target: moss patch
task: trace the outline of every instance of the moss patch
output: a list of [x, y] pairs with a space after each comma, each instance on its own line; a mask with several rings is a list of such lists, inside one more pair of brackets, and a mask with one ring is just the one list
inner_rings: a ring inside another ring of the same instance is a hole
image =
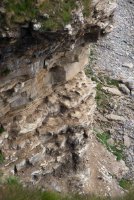
[[6, 179], [6, 184], [11, 185], [19, 185], [20, 184], [18, 178], [14, 176], [11, 176]]
[[[36, 19], [37, 21], [41, 23], [42, 27], [42, 30], [56, 30], [62, 28], [72, 20], [72, 12], [73, 10], [78, 8], [78, 2], [73, 0], [58, 0], [60, 1], [54, 0], [45, 0], [40, 3], [38, 3], [38, 5], [36, 0], [8, 0], [6, 1], [2, 0], [3, 7], [6, 9], [5, 20], [1, 14], [0, 20], [2, 21], [6, 21], [7, 24], [11, 26], [16, 23], [22, 23]], [[87, 17], [90, 13], [90, 6], [91, 0], [82, 0], [78, 1], [80, 2], [83, 8], [83, 14]], [[47, 18], [43, 17], [43, 16], [47, 15], [48, 17]]]
[[118, 143], [119, 144], [114, 143], [116, 144], [110, 144], [108, 143], [108, 139], [110, 139], [110, 135], [106, 132], [98, 133], [97, 131], [96, 135], [98, 139], [107, 149], [109, 151], [115, 155], [117, 160], [119, 161], [119, 160], [123, 159], [123, 150], [124, 146], [123, 145]]
[[119, 182], [119, 184], [123, 189], [127, 189], [127, 190], [131, 189], [132, 185], [133, 185], [132, 181], [128, 180], [127, 180], [123, 178], [123, 180], [122, 178]]

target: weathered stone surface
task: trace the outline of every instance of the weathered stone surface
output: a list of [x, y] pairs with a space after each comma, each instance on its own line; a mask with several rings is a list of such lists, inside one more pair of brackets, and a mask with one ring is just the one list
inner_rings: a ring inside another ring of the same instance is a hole
[[[8, 67], [9, 74], [2, 77], [0, 72], [0, 122], [9, 136], [3, 138], [0, 134], [0, 140], [2, 152], [5, 157], [5, 161], [1, 166], [1, 170], [7, 175], [15, 174], [28, 186], [33, 184], [46, 189], [56, 189], [57, 191], [89, 193], [90, 192], [101, 192], [110, 195], [121, 191], [117, 183], [110, 174], [111, 172], [118, 178], [122, 177], [127, 170], [124, 163], [118, 163], [113, 155], [110, 153], [97, 141], [92, 133], [92, 127], [96, 105], [95, 97], [96, 95], [95, 85], [90, 79], [86, 77], [83, 70], [88, 61], [88, 42], [91, 41], [95, 42], [99, 37], [102, 30], [110, 28], [112, 13], [115, 7], [114, 0], [110, 5], [108, 0], [96, 1], [94, 10], [98, 11], [91, 19], [84, 20], [81, 9], [74, 18], [74, 23], [66, 26], [68, 30], [48, 32], [42, 33], [37, 30], [41, 28], [38, 23], [34, 22], [34, 30], [27, 30], [28, 26], [23, 25], [30, 35], [25, 35], [27, 36], [19, 47], [13, 46], [11, 50], [7, 48], [8, 52], [4, 54], [2, 63], [0, 69]], [[112, 120], [122, 120], [121, 117], [114, 116]], [[112, 94], [120, 96], [120, 92], [116, 90]], [[102, 178], [99, 183], [98, 177]], [[106, 2], [110, 7], [105, 6]], [[109, 121], [104, 117], [105, 122]]]
[[121, 121], [125, 121], [125, 118], [122, 116], [117, 115], [113, 114], [108, 114], [110, 115], [106, 115], [106, 118], [110, 120]]
[[131, 142], [130, 138], [126, 135], [124, 135], [124, 144], [128, 149], [130, 147], [131, 143]]
[[26, 160], [22, 160], [20, 163], [16, 164], [16, 170], [19, 171], [25, 168], [26, 166]]
[[120, 84], [119, 87], [120, 90], [125, 94], [130, 95], [130, 91], [124, 84]]
[[108, 33], [112, 31], [113, 29], [113, 20], [111, 16], [112, 16], [117, 6], [117, 4], [116, 0], [111, 1], [103, 0], [101, 1], [93, 0], [93, 4], [95, 5], [94, 8], [93, 17], [92, 15], [93, 23], [96, 23], [101, 29], [103, 34], [106, 33]]
[[132, 69], [133, 67], [133, 63], [126, 63], [128, 62], [125, 63], [121, 66]]
[[121, 96], [121, 92], [117, 89], [119, 88], [106, 87], [101, 88], [108, 93], [110, 93], [114, 95]]

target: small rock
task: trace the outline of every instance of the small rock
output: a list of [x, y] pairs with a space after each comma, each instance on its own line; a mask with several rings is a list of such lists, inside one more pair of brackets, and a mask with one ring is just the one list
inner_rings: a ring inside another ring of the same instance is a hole
[[42, 173], [42, 171], [40, 170], [39, 170], [32, 172], [32, 174], [31, 175], [33, 180], [37, 181]]
[[134, 81], [133, 80], [129, 80], [131, 81], [126, 82], [127, 87], [131, 90], [134, 90]]
[[120, 90], [125, 94], [129, 95], [130, 94], [130, 90], [123, 84], [120, 84], [119, 87]]
[[19, 171], [26, 167], [26, 160], [23, 160], [18, 164], [16, 166], [17, 171]]
[[107, 115], [106, 114], [106, 118], [110, 120], [121, 121], [125, 121], [125, 118], [122, 116], [111, 114]]
[[114, 95], [121, 96], [122, 95], [120, 91], [119, 92], [118, 88], [104, 87], [103, 86], [103, 90]]
[[18, 147], [21, 149], [23, 149], [26, 145], [26, 141], [23, 141], [19, 143]]
[[34, 155], [29, 159], [29, 161], [33, 166], [37, 163], [41, 161], [44, 157], [43, 153], [38, 153]]
[[67, 29], [70, 36], [71, 35], [73, 34], [73, 30], [71, 24], [69, 24], [65, 26], [65, 29]]
[[5, 14], [6, 13], [6, 9], [2, 7], [0, 7], [0, 13]]
[[130, 138], [126, 135], [124, 135], [124, 144], [128, 149], [130, 147], [131, 143], [131, 142]]
[[134, 97], [134, 91], [131, 91], [131, 96]]
[[114, 140], [111, 138], [107, 140], [108, 144], [113, 145], [114, 145]]
[[44, 17], [42, 18], [49, 19], [49, 15], [46, 13], [45, 13], [40, 16]]
[[51, 185], [55, 191], [60, 192], [62, 191], [61, 187], [56, 183], [54, 181]]
[[113, 25], [109, 25], [105, 28], [104, 33], [109, 33], [113, 31], [114, 27]]
[[133, 63], [124, 63], [122, 66], [127, 68], [132, 69], [133, 67]]
[[37, 24], [36, 22], [33, 26], [33, 29], [36, 31], [40, 30], [41, 26], [41, 23], [39, 21]]

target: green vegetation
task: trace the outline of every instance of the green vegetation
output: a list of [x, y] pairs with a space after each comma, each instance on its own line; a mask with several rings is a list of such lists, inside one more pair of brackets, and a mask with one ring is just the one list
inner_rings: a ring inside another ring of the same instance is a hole
[[[52, 191], [47, 192], [43, 192], [40, 190], [36, 189], [32, 189], [24, 187], [23, 188], [20, 184], [16, 185], [11, 185], [5, 184], [0, 186], [0, 200], [112, 200], [112, 198], [108, 197], [97, 197], [94, 195], [71, 195], [69, 196], [57, 193], [51, 192]], [[113, 200], [133, 200], [134, 195], [134, 191], [132, 190], [127, 194], [122, 197], [113, 198]]]
[[123, 177], [119, 182], [119, 184], [123, 189], [130, 190], [133, 184], [132, 181], [124, 179]]
[[[2, 4], [6, 11], [6, 14], [4, 19], [3, 16], [5, 15], [0, 14], [0, 21], [2, 22], [6, 22], [8, 26], [12, 26], [16, 23], [22, 23], [30, 21], [36, 20], [41, 23], [42, 27], [42, 30], [56, 30], [62, 28], [72, 20], [72, 10], [78, 8], [78, 2], [77, 2], [73, 0], [58, 0], [60, 1], [54, 0], [47, 0], [41, 1], [38, 4], [36, 0], [2, 0]], [[86, 17], [90, 14], [90, 4], [91, 0], [81, 0], [79, 1], [83, 6], [83, 13]], [[49, 17], [44, 17], [47, 15]]]
[[1, 69], [0, 76], [6, 76], [10, 73], [10, 69], [6, 68], [2, 70]]
[[107, 94], [103, 89], [102, 87], [104, 86], [100, 83], [98, 83], [96, 89], [96, 97], [95, 97], [97, 104], [98, 108], [99, 108], [103, 111], [105, 110], [103, 109], [108, 109], [109, 107], [109, 103], [112, 96], [111, 94]]
[[9, 185], [19, 185], [19, 181], [17, 177], [13, 176], [11, 176], [6, 179], [6, 183]]
[[11, 20], [14, 22], [22, 22], [24, 21], [33, 19], [36, 15], [37, 13], [37, 9], [35, 5], [36, 1], [37, 0], [9, 0], [5, 2], [5, 6], [8, 13], [9, 12], [11, 16]]
[[0, 126], [0, 133], [1, 135], [4, 131], [4, 130], [3, 126]]
[[105, 76], [104, 79], [107, 84], [107, 85], [111, 85], [114, 86], [119, 87], [119, 81], [114, 79], [110, 79], [110, 78]]
[[106, 132], [98, 133], [97, 131], [96, 135], [99, 141], [104, 145], [106, 146], [104, 147], [108, 148], [106, 149], [115, 155], [117, 160], [119, 160], [123, 159], [123, 150], [124, 146], [121, 144], [109, 144], [108, 141], [110, 138], [110, 134], [109, 134]]
[[84, 6], [83, 15], [85, 16], [89, 16], [90, 14], [90, 6], [91, 0], [82, 0], [82, 2]]
[[4, 161], [4, 156], [2, 152], [0, 150], [0, 163], [1, 165]]
[[[117, 80], [111, 79], [109, 77], [101, 75], [102, 74], [96, 75], [93, 70], [90, 66], [87, 66], [85, 69], [85, 73], [87, 76], [87, 77], [91, 78], [91, 80], [96, 82], [97, 83], [96, 90], [96, 98], [95, 98], [96, 100], [98, 109], [102, 112], [104, 112], [104, 111], [109, 109], [109, 102], [111, 101], [112, 95], [113, 94], [107, 93], [107, 92], [103, 90], [103, 86], [110, 86], [119, 87], [119, 83], [121, 83]], [[93, 59], [93, 51], [91, 51], [90, 54], [90, 60]]]

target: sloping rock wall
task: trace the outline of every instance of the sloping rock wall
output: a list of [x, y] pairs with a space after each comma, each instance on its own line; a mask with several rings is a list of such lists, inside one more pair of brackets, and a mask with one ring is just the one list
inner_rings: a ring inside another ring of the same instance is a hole
[[[25, 29], [25, 37], [14, 44], [13, 40], [6, 44], [2, 43], [1, 53], [0, 78], [0, 123], [1, 127], [0, 144], [0, 153], [5, 159], [0, 164], [5, 177], [12, 175], [18, 176], [24, 184], [31, 185], [37, 185], [46, 189], [54, 189], [58, 191], [67, 191], [69, 190], [83, 192], [94, 192], [97, 184], [97, 178], [99, 171], [104, 178], [106, 172], [108, 177], [110, 173], [106, 170], [100, 170], [98, 166], [106, 165], [100, 160], [96, 161], [96, 170], [93, 176], [91, 176], [94, 167], [92, 163], [97, 154], [93, 149], [95, 140], [92, 134], [92, 127], [94, 112], [96, 107], [95, 96], [95, 85], [90, 79], [85, 76], [84, 67], [88, 62], [88, 57], [89, 41], [97, 41], [98, 37], [109, 26], [113, 12], [115, 8], [115, 4], [105, 0], [105, 1], [94, 2], [92, 10], [93, 12], [90, 19], [83, 24], [83, 21], [76, 26], [68, 25], [68, 30], [41, 33], [33, 30], [29, 32], [29, 29]], [[107, 177], [105, 182], [102, 177], [101, 183], [104, 187], [109, 184], [105, 193], [111, 195], [121, 190], [117, 185], [116, 181], [108, 181]], [[113, 159], [114, 165], [119, 167], [113, 173], [120, 177], [126, 170], [124, 163], [117, 163], [111, 155], [105, 153], [108, 160]], [[98, 192], [103, 192], [99, 185]], [[94, 189], [90, 186], [94, 185]], [[108, 7], [106, 8], [106, 2]]]

